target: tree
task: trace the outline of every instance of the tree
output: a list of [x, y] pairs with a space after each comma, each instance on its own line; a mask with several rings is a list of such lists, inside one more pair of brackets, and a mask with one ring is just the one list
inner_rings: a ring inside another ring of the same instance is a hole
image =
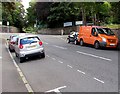
[[35, 6], [36, 2], [33, 1], [29, 3], [29, 8], [27, 10], [27, 14], [25, 20], [26, 18], [26, 27], [32, 26], [33, 27], [36, 22], [37, 15], [36, 14]]
[[21, 32], [24, 25], [24, 13], [25, 11], [22, 4], [20, 3], [22, 2], [2, 2], [2, 7], [3, 11], [2, 12], [2, 16], [3, 24], [6, 25], [8, 24], [6, 24], [8, 20], [10, 23], [10, 25], [14, 26], [20, 29]]

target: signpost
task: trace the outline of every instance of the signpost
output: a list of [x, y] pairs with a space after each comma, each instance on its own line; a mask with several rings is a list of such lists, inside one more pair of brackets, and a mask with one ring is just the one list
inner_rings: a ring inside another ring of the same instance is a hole
[[7, 24], [8, 32], [7, 30], [8, 34], [10, 31], [9, 22], [7, 20]]

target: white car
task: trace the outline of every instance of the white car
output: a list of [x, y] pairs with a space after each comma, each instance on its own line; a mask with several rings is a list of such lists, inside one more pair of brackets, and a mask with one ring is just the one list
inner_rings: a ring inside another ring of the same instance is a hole
[[25, 59], [30, 57], [35, 56], [37, 55], [42, 57], [45, 58], [45, 54], [42, 41], [40, 40], [39, 36], [35, 35], [26, 35], [22, 36], [19, 36], [19, 37], [16, 42], [15, 45], [15, 52], [16, 58], [17, 56], [19, 58], [19, 62], [22, 63]]

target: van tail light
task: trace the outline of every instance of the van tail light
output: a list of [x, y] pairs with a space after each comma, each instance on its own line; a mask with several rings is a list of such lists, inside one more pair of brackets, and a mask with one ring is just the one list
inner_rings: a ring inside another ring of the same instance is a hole
[[19, 46], [20, 49], [23, 49], [23, 45], [21, 43]]
[[41, 47], [43, 43], [42, 42], [41, 40], [39, 43], [39, 44]]

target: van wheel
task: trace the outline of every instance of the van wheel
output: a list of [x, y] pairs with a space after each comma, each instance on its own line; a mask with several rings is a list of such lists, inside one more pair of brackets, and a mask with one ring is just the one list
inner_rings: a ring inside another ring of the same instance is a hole
[[83, 46], [84, 44], [83, 40], [81, 38], [80, 42], [80, 46]]
[[100, 47], [100, 45], [98, 41], [97, 40], [94, 44], [95, 49], [99, 49]]
[[78, 43], [77, 39], [76, 41], [75, 39], [74, 44], [77, 45]]

